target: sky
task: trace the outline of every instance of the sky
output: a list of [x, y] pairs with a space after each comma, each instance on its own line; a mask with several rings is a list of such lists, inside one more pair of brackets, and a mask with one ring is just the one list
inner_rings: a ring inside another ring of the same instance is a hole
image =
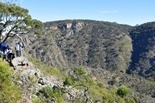
[[155, 21], [155, 0], [19, 0], [21, 1], [20, 6], [29, 10], [29, 14], [31, 15], [33, 19], [37, 19], [42, 21], [43, 22], [53, 21], [71, 19], [78, 19], [93, 20], [104, 21], [115, 22], [121, 24], [135, 25], [153, 21]]

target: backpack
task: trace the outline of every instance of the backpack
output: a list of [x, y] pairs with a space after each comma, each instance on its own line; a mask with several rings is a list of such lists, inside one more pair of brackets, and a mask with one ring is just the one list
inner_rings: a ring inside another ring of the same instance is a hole
[[0, 42], [0, 50], [4, 52], [7, 48], [7, 43], [6, 42], [2, 42], [1, 44]]

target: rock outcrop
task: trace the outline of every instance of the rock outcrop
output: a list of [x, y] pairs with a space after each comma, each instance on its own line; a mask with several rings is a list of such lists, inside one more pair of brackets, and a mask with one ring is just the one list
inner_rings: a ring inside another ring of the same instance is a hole
[[[33, 98], [38, 96], [40, 92], [41, 93], [42, 93], [42, 89], [48, 87], [52, 89], [50, 90], [55, 90], [57, 89], [63, 91], [64, 91], [64, 95], [66, 95], [67, 99], [71, 101], [81, 97], [78, 97], [84, 94], [84, 92], [76, 89], [72, 87], [71, 86], [67, 87], [63, 85], [63, 80], [53, 75], [45, 74], [40, 70], [33, 65], [27, 58], [23, 57], [16, 57], [18, 58], [14, 58], [12, 62], [15, 68], [14, 73], [12, 77], [15, 83], [19, 86], [22, 91], [22, 97], [20, 101], [20, 103], [33, 103]], [[59, 102], [54, 99], [56, 98], [54, 98], [52, 99], [51, 99], [50, 103], [56, 103]], [[24, 65], [24, 63], [28, 64], [27, 66], [23, 65], [21, 67], [21, 61]]]
[[[27, 58], [23, 57], [18, 57], [12, 60], [14, 61], [12, 62], [15, 67], [14, 73], [13, 76], [14, 81], [18, 84], [22, 91], [22, 97], [23, 97], [21, 101], [22, 103], [22, 101], [26, 101], [26, 103], [32, 103], [32, 97], [36, 95], [36, 93], [44, 87], [49, 86], [52, 88], [55, 86], [59, 86], [58, 85], [62, 87], [62, 81], [59, 81], [58, 78], [55, 77], [51, 75], [46, 75], [44, 74], [30, 62], [29, 62]], [[28, 63], [28, 66], [22, 65], [21, 67], [21, 62], [24, 63]]]

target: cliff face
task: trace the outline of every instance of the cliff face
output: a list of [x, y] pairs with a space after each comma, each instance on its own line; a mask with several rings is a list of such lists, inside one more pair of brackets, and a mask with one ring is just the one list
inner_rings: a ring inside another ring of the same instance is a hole
[[31, 34], [24, 39], [27, 44], [29, 53], [35, 58], [39, 59], [48, 65], [60, 68], [60, 69], [69, 68], [80, 66], [86, 66], [91, 68], [100, 69], [106, 69], [112, 71], [119, 71], [123, 72], [134, 73], [141, 74], [139, 75], [146, 77], [150, 77], [148, 76], [154, 77], [154, 45], [155, 23], [148, 23], [134, 27], [126, 25], [122, 25], [114, 23], [97, 21], [83, 20], [68, 20], [64, 21], [50, 22], [43, 24], [45, 25], [44, 34], [40, 35]]

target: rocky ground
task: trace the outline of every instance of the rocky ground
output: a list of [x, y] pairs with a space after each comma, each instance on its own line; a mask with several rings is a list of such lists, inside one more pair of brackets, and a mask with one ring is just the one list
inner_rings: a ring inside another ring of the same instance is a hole
[[[13, 60], [12, 62], [15, 67], [14, 73], [13, 76], [14, 81], [18, 84], [22, 91], [22, 101], [21, 99], [20, 103], [32, 103], [32, 100], [41, 89], [42, 88], [48, 86], [50, 86], [52, 88], [62, 88], [60, 89], [64, 88], [63, 85], [63, 81], [56, 77], [51, 75], [45, 75], [42, 71], [37, 68], [29, 61], [28, 60], [27, 58], [23, 57], [18, 57], [14, 59]], [[78, 92], [74, 89], [72, 89], [70, 93], [66, 93], [66, 95], [68, 98], [69, 99], [73, 97], [71, 96], [75, 96], [75, 92]], [[53, 102], [51, 101], [50, 103], [55, 103], [54, 99]], [[28, 62], [28, 66], [27, 66], [23, 64], [27, 64]]]

